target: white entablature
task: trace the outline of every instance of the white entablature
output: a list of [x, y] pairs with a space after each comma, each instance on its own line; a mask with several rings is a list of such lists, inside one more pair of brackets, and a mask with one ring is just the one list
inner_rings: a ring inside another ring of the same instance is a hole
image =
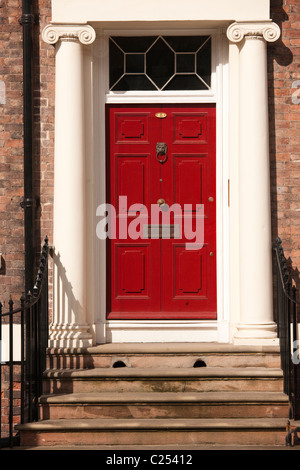
[[180, 0], [152, 0], [147, 2], [138, 0], [113, 0], [109, 1], [103, 0], [52, 0], [52, 22], [79, 23], [89, 22], [144, 21], [148, 22], [153, 21], [211, 21], [264, 21], [269, 19], [270, 11], [270, 0], [185, 0], [184, 3]]

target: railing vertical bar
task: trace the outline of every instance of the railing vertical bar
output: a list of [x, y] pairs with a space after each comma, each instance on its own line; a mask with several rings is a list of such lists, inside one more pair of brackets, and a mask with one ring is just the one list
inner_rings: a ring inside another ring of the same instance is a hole
[[41, 375], [43, 371], [43, 342], [42, 329], [41, 312], [43, 311], [42, 304], [42, 297], [40, 297], [38, 301], [37, 315], [38, 331], [38, 360], [37, 381], [37, 387], [38, 397], [42, 394], [41, 385]]
[[[297, 358], [293, 358], [293, 395], [294, 399], [293, 408], [293, 415], [294, 419], [298, 419], [297, 415], [298, 411], [297, 403], [298, 403], [297, 377], [297, 364], [295, 360]], [[296, 344], [295, 342], [297, 338], [297, 318], [296, 297], [296, 292], [297, 290], [295, 286], [293, 288], [293, 314], [292, 318], [293, 328], [292, 336], [293, 352], [294, 354], [294, 348]]]
[[39, 362], [39, 350], [38, 345], [39, 339], [38, 308], [38, 303], [35, 303], [34, 308], [34, 335], [35, 339], [34, 350], [34, 356], [35, 360], [34, 369], [34, 420], [37, 421], [38, 417], [38, 399], [39, 395], [38, 386]]
[[[288, 391], [290, 396], [292, 392], [291, 381], [291, 303], [289, 298], [288, 297], [286, 298], [287, 306], [287, 317], [286, 325], [287, 331], [286, 335], [287, 339], [286, 350], [286, 365], [287, 369], [288, 385]], [[290, 283], [288, 283], [287, 288], [288, 296], [290, 295]]]
[[28, 397], [28, 416], [29, 422], [32, 421], [32, 316], [31, 295], [30, 291], [27, 296], [29, 303], [27, 314], [27, 353], [26, 355], [27, 371]]
[[25, 421], [25, 386], [26, 388], [25, 381], [25, 323], [24, 325], [25, 319], [25, 298], [23, 295], [20, 300], [21, 302], [21, 423], [23, 424]]
[[289, 396], [290, 406], [290, 419], [300, 419], [297, 415], [299, 410], [298, 373], [298, 366], [299, 358], [295, 356], [296, 340], [298, 336], [297, 311], [297, 306], [300, 305], [296, 298], [296, 294], [297, 290], [295, 286], [291, 287], [290, 276], [280, 238], [277, 238], [275, 248], [277, 264], [277, 304], [278, 310], [277, 314], [278, 326], [278, 332], [280, 345], [281, 365], [283, 371], [284, 385], [284, 392]]
[[9, 305], [9, 312], [10, 310], [9, 319], [9, 446], [13, 448], [13, 408], [14, 404], [13, 393], [14, 390], [13, 375], [14, 370], [13, 365], [13, 306], [14, 302], [10, 298]]
[[[34, 299], [31, 293], [27, 293], [27, 297], [22, 296], [20, 300], [21, 305], [19, 309], [13, 310], [14, 303], [12, 299], [9, 302], [9, 307], [8, 312], [3, 313], [3, 307], [0, 301], [0, 448], [2, 440], [3, 430], [2, 408], [4, 404], [2, 397], [3, 385], [2, 387], [3, 371], [3, 366], [5, 365], [5, 372], [8, 366], [9, 385], [8, 396], [8, 429], [5, 427], [5, 437], [8, 436], [9, 447], [13, 447], [15, 439], [14, 434], [14, 409], [15, 399], [14, 394], [15, 390], [14, 383], [15, 363], [21, 366], [17, 368], [20, 373], [21, 387], [21, 399], [20, 416], [21, 424], [38, 419], [38, 399], [42, 392], [42, 374], [46, 366], [45, 360], [48, 337], [48, 292], [44, 292], [48, 287], [48, 238], [46, 237], [42, 252], [39, 271], [34, 289]], [[15, 314], [20, 314], [21, 340], [21, 355], [20, 362], [15, 362], [14, 357], [14, 322]], [[9, 357], [5, 360], [5, 364], [1, 356], [3, 351], [2, 338], [3, 317], [7, 317], [8, 334], [9, 346], [8, 351]]]
[[2, 353], [3, 349], [2, 344], [2, 304], [0, 301], [0, 447], [1, 449], [2, 435]]
[[276, 265], [276, 270], [277, 292], [276, 302], [277, 306], [277, 335], [279, 339], [280, 337], [280, 311], [281, 313], [280, 307], [281, 291], [280, 287], [281, 287], [279, 280], [279, 267], [277, 262]]

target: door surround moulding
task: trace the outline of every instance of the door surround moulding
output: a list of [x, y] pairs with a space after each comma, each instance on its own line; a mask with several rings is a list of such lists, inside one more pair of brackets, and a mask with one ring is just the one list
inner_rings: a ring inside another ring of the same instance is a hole
[[[217, 252], [221, 254], [218, 258], [217, 274], [218, 298], [218, 319], [214, 321], [152, 321], [106, 320], [105, 284], [106, 276], [105, 245], [102, 241], [94, 238], [94, 259], [100, 260], [101, 270], [94, 264], [94, 275], [95, 283], [92, 289], [94, 296], [93, 304], [96, 308], [96, 316], [94, 326], [96, 333], [96, 342], [149, 342], [153, 341], [178, 342], [210, 341], [229, 342], [229, 217], [227, 181], [229, 177], [228, 157], [228, 99], [227, 95], [228, 81], [228, 43], [224, 28], [189, 30], [185, 28], [169, 29], [166, 34], [180, 35], [211, 34], [213, 38], [213, 92], [204, 93], [158, 93], [131, 93], [124, 95], [107, 93], [108, 87], [108, 35], [148, 35], [163, 34], [158, 29], [138, 30], [124, 30], [124, 25], [120, 25], [123, 29], [97, 30], [97, 36], [93, 49], [93, 102], [99, 103], [98, 107], [93, 106], [93, 114], [94, 128], [97, 132], [93, 131], [94, 190], [91, 197], [95, 204], [94, 215], [97, 206], [105, 201], [105, 133], [100, 124], [105, 116], [105, 103], [112, 103], [196, 103], [200, 104], [211, 103], [216, 103], [217, 111]], [[100, 174], [101, 184], [96, 179]], [[95, 217], [95, 227], [97, 222]]]
[[[80, 187], [79, 207], [86, 196], [85, 214], [82, 206], [78, 217], [74, 200], [70, 197], [71, 216], [63, 223], [67, 225], [65, 233], [75, 233], [71, 244], [63, 232], [58, 239], [58, 247], [70, 251], [69, 261], [75, 261], [75, 277], [80, 278], [79, 273], [83, 273], [84, 283], [77, 282], [76, 292], [82, 290], [82, 286], [86, 287], [86, 300], [83, 292], [79, 292], [84, 308], [68, 318], [65, 310], [61, 323], [57, 323], [58, 333], [67, 337], [73, 347], [92, 342], [90, 333], [94, 333], [93, 342], [109, 342], [109, 330], [115, 327], [104, 320], [102, 314], [105, 310], [105, 272], [100, 271], [96, 260], [102, 259], [105, 264], [105, 251], [96, 238], [96, 207], [105, 201], [105, 185], [99, 185], [99, 177], [105, 178], [105, 134], [103, 121], [106, 98], [105, 72], [103, 68], [105, 51], [98, 40], [109, 26], [113, 31], [143, 29], [143, 35], [148, 30], [159, 27], [164, 31], [169, 28], [177, 28], [177, 34], [195, 27], [200, 35], [203, 27], [212, 27], [217, 31], [219, 60], [217, 66], [218, 79], [216, 83], [216, 96], [176, 96], [180, 103], [197, 102], [217, 102], [217, 173], [218, 195], [217, 220], [218, 252], [222, 252], [223, 257], [218, 268], [218, 321], [213, 325], [204, 324], [194, 325], [200, 331], [216, 332], [213, 338], [205, 333], [196, 341], [232, 341], [235, 327], [240, 319], [240, 293], [239, 276], [241, 266], [239, 248], [239, 232], [241, 216], [239, 209], [239, 144], [238, 140], [241, 110], [238, 96], [241, 50], [262, 47], [263, 40], [272, 42], [277, 34], [265, 37], [256, 26], [269, 23], [270, 0], [254, 0], [250, 2], [212, 0], [208, 7], [204, 0], [188, 0], [184, 6], [180, 0], [174, 0], [171, 9], [157, 0], [142, 5], [135, 0], [103, 2], [96, 0], [52, 0], [52, 12], [53, 26], [59, 29], [61, 25], [66, 33], [59, 39], [57, 47], [60, 95], [56, 102], [61, 125], [55, 127], [55, 139], [64, 135], [64, 125], [68, 127], [67, 140], [60, 138], [58, 157], [63, 154], [61, 161], [69, 161], [73, 155], [78, 155], [77, 167], [78, 183], [72, 178], [70, 193], [60, 182], [55, 182], [62, 194], [78, 196], [76, 189]], [[225, 29], [235, 21], [239, 26], [248, 25], [246, 36], [242, 32], [241, 43], [236, 35], [226, 38]], [[77, 27], [94, 28], [98, 36], [92, 45], [79, 36]], [[74, 228], [86, 216], [86, 225], [93, 228], [87, 235], [86, 247], [82, 239], [83, 232]], [[118, 325], [121, 341], [131, 341], [130, 335], [124, 332], [135, 325]], [[179, 325], [181, 333], [185, 330], [177, 323], [161, 329], [167, 336]], [[65, 53], [67, 49], [71, 50], [72, 68], [65, 70], [71, 56]], [[241, 342], [248, 335], [240, 329]], [[131, 96], [130, 100], [141, 100], [146, 97]], [[63, 330], [71, 325], [72, 335]], [[258, 123], [252, 118], [251, 125], [255, 129]], [[151, 99], [164, 101], [163, 97], [147, 97]], [[260, 76], [261, 68], [252, 60]], [[87, 191], [83, 191], [81, 187], [85, 182]], [[82, 170], [86, 170], [86, 178], [82, 177]], [[152, 325], [148, 324], [148, 331], [152, 331]], [[171, 95], [168, 102], [177, 98]], [[256, 58], [258, 54], [252, 53], [252, 59]], [[73, 103], [71, 112], [68, 103]], [[88, 338], [85, 330], [89, 326]], [[143, 338], [138, 334], [138, 342]], [[249, 31], [250, 24], [255, 28]], [[247, 323], [239, 326], [249, 327]], [[63, 344], [59, 338], [57, 344]], [[50, 38], [45, 42], [52, 43]], [[230, 176], [231, 184], [227, 185]], [[258, 338], [255, 331], [253, 337]], [[244, 100], [246, 95], [244, 86]], [[229, 92], [231, 97], [228, 103]]]

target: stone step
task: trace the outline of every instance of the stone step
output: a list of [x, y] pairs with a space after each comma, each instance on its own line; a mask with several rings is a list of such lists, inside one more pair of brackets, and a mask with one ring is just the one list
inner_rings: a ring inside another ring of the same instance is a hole
[[285, 441], [287, 420], [284, 418], [228, 419], [185, 419], [67, 419], [49, 420], [18, 425], [16, 427], [20, 434], [20, 446], [38, 446], [42, 445], [53, 446], [61, 444], [68, 445], [146, 445], [160, 445], [213, 444], [229, 444], [233, 443], [247, 445], [283, 445]]
[[285, 394], [278, 392], [206, 392], [194, 393], [190, 392], [178, 393], [167, 392], [161, 393], [157, 392], [149, 393], [94, 393], [77, 393], [42, 396], [40, 400], [40, 419], [105, 418], [139, 418], [239, 418], [244, 417], [248, 418], [261, 417], [275, 418], [288, 416], [288, 398]]
[[74, 369], [89, 368], [110, 368], [121, 361], [128, 367], [149, 368], [179, 367], [190, 368], [198, 361], [203, 361], [207, 367], [271, 367], [280, 368], [280, 355], [278, 346], [245, 346], [217, 343], [164, 343], [136, 343], [118, 344], [114, 343], [99, 345], [91, 348], [83, 349], [72, 349], [64, 348], [48, 350], [47, 369], [59, 369], [70, 368]]
[[219, 391], [259, 391], [282, 392], [283, 380], [282, 370], [273, 368], [251, 368], [203, 367], [199, 368], [115, 368], [100, 368], [81, 370], [47, 370], [44, 375], [43, 394], [59, 393], [109, 392], [196, 392]]

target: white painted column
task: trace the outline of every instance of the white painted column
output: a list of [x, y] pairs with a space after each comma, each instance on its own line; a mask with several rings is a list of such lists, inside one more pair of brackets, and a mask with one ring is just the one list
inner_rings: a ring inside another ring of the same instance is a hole
[[55, 147], [54, 170], [54, 197], [53, 260], [54, 264], [53, 281], [53, 320], [50, 326], [50, 347], [86, 347], [92, 345], [92, 334], [86, 320], [86, 201], [85, 174], [85, 145], [84, 92], [83, 45], [91, 44], [95, 38], [95, 32], [90, 25], [62, 25], [50, 24], [43, 30], [43, 38], [46, 43], [55, 44], [56, 49], [55, 90]]
[[270, 194], [269, 145], [268, 106], [267, 59], [266, 41], [276, 41], [280, 35], [280, 30], [278, 26], [271, 22], [257, 23], [234, 23], [228, 28], [227, 33], [229, 40], [239, 44], [240, 53], [239, 62], [239, 133], [237, 137], [239, 141], [239, 265], [240, 287], [240, 320], [234, 340], [238, 344], [275, 344], [277, 340], [276, 325], [273, 320], [272, 258]]

